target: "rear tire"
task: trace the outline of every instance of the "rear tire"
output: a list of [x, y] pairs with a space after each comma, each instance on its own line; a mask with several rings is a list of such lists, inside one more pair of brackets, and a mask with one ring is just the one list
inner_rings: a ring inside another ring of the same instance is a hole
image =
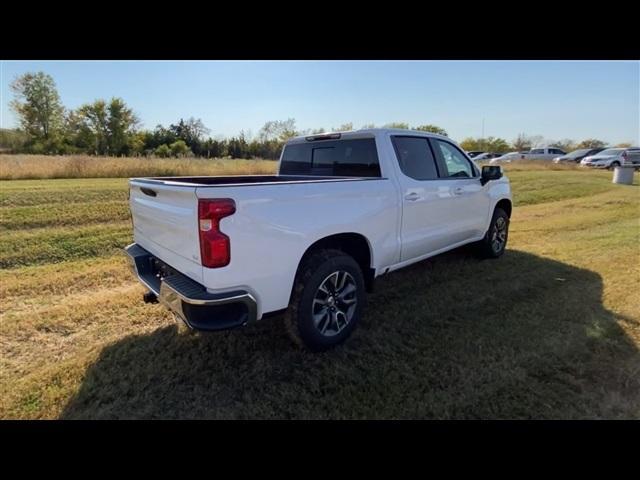
[[476, 250], [478, 255], [482, 258], [498, 258], [504, 254], [508, 238], [509, 217], [505, 211], [500, 208], [496, 208], [493, 215], [488, 229], [483, 239], [476, 244]]
[[619, 167], [621, 162], [615, 161], [613, 162], [612, 162], [608, 168], [609, 170], [613, 170], [615, 167]]
[[295, 281], [290, 305], [284, 316], [285, 325], [290, 336], [295, 343], [314, 352], [324, 351], [344, 342], [352, 333], [364, 311], [366, 299], [364, 278], [359, 265], [353, 258], [338, 250], [328, 249], [312, 253], [299, 268]]

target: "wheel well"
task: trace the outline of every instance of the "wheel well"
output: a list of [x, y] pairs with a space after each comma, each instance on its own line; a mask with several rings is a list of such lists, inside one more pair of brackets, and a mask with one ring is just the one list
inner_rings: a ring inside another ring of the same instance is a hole
[[371, 250], [368, 241], [363, 235], [355, 233], [343, 233], [329, 236], [321, 239], [309, 246], [303, 255], [298, 266], [298, 271], [306, 259], [315, 251], [325, 249], [337, 249], [352, 257], [359, 265], [362, 271], [367, 291], [372, 292], [375, 271], [371, 266]]
[[496, 204], [496, 208], [500, 208], [506, 212], [509, 218], [510, 218], [512, 211], [512, 205], [510, 200], [506, 199], [502, 199]]

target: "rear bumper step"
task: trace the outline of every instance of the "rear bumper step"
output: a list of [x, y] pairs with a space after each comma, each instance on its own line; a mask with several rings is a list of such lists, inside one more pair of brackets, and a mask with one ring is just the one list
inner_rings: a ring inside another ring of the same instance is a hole
[[251, 294], [243, 290], [220, 293], [209, 293], [205, 287], [175, 270], [135, 243], [124, 248], [129, 261], [132, 271], [157, 299], [162, 304], [175, 314], [192, 329], [210, 331], [224, 330], [234, 328], [255, 321], [257, 317], [257, 307], [255, 299]]

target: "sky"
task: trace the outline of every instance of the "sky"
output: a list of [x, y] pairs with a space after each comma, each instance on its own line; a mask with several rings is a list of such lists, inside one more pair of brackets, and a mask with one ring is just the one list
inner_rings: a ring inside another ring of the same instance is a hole
[[99, 98], [121, 97], [136, 112], [145, 128], [175, 123], [181, 118], [201, 118], [214, 137], [236, 135], [242, 130], [255, 135], [266, 121], [295, 118], [297, 129], [318, 128], [330, 129], [351, 121], [356, 129], [371, 123], [381, 126], [390, 122], [405, 122], [411, 125], [434, 124], [444, 128], [454, 140], [482, 136], [493, 136], [512, 141], [520, 133], [539, 135], [549, 140], [597, 138], [613, 144], [624, 142], [640, 144], [640, 62], [635, 61], [70, 61], [0, 61], [0, 128], [17, 127], [17, 119], [8, 106], [13, 96], [9, 86], [15, 77], [26, 72], [44, 71], [54, 78], [64, 107], [74, 108]]

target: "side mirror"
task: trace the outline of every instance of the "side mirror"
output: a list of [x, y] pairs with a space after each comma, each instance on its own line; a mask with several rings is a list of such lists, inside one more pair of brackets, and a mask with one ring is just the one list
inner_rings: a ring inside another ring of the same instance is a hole
[[492, 180], [497, 180], [503, 177], [501, 166], [490, 165], [486, 165], [482, 167], [481, 180], [481, 184], [484, 185], [488, 182]]

